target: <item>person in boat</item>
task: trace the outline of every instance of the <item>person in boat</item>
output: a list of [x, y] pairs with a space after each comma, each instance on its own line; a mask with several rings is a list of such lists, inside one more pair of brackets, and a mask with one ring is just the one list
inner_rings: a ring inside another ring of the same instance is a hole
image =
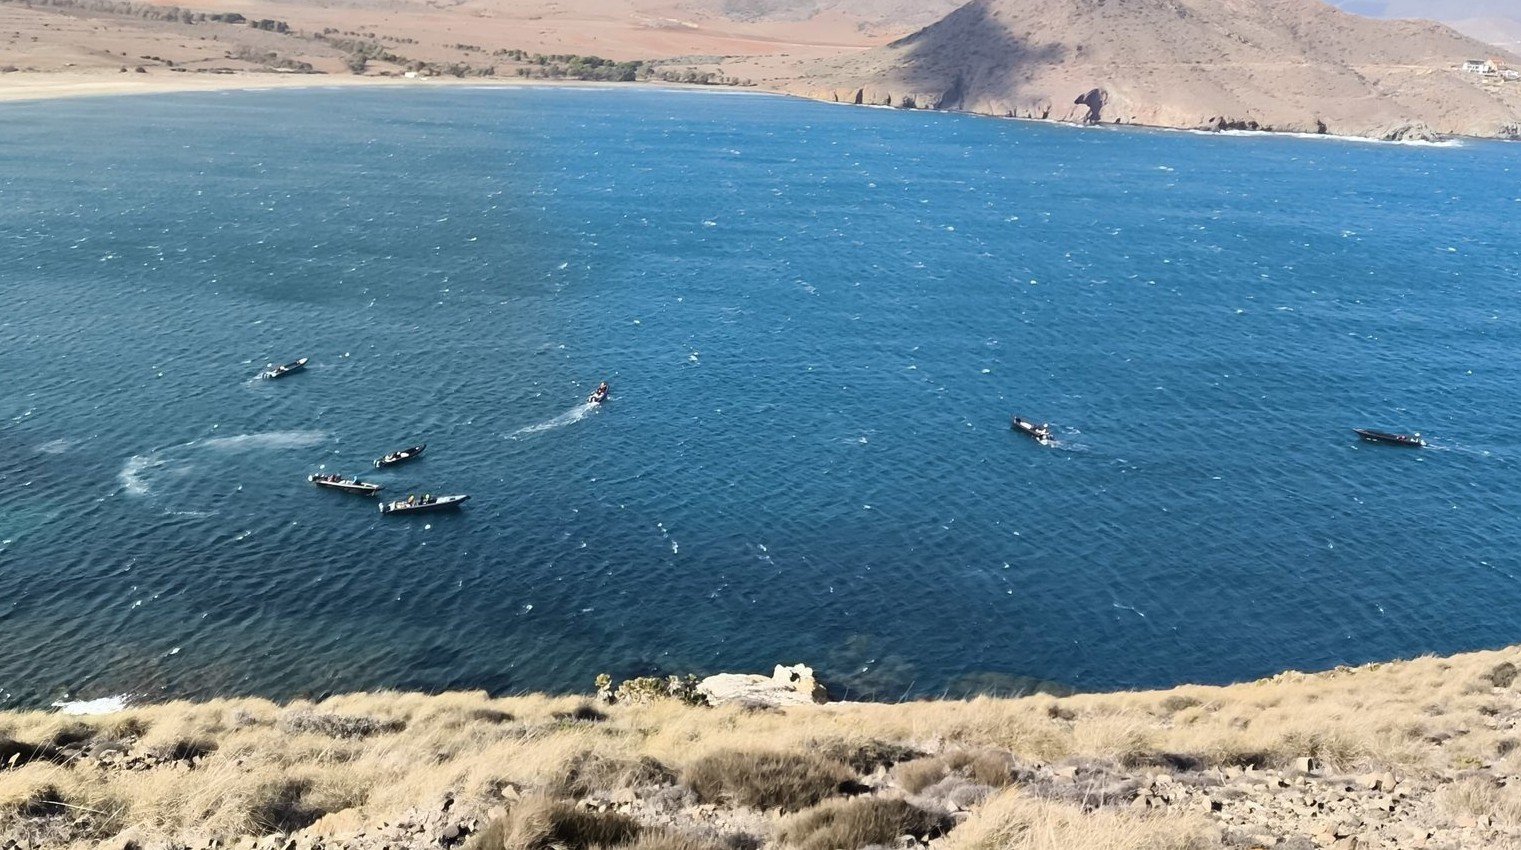
[[596, 393], [598, 395], [604, 395], [609, 392], [609, 388], [608, 383], [604, 381], [599, 384]]

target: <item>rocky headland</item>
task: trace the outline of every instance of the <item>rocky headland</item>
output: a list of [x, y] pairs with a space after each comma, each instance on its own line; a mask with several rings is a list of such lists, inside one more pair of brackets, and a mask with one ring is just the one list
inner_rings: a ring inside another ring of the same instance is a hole
[[[1513, 138], [1521, 124], [1521, 79], [1509, 80], [1502, 71], [1521, 60], [1443, 25], [1425, 21], [1375, 20], [1343, 12], [1319, 0], [1153, 0], [1149, 2], [974, 0], [937, 22], [890, 44], [866, 52], [824, 58], [800, 66], [796, 79], [775, 81], [789, 92], [839, 102], [1098, 124], [1126, 124], [1209, 130], [1253, 130], [1357, 136], [1391, 140], [1429, 140], [1448, 135]], [[1495, 74], [1462, 70], [1466, 59], [1494, 60]]]
[[373, 693], [281, 705], [253, 698], [143, 705], [96, 717], [15, 711], [0, 716], [0, 848], [60, 847], [278, 849], [524, 848], [713, 850], [768, 847], [865, 848], [1184, 850], [1188, 848], [1504, 848], [1521, 846], [1521, 647], [1503, 650], [1279, 676], [1226, 687], [1186, 686], [1163, 691], [882, 704], [827, 702], [827, 692], [806, 667], [779, 667], [771, 674], [597, 682], [588, 697]]

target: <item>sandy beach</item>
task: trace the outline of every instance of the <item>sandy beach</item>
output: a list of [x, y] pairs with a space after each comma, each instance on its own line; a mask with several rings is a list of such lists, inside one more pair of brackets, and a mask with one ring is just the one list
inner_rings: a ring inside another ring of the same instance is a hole
[[[613, 88], [631, 85], [647, 86], [652, 84], [634, 84], [506, 78], [414, 78], [242, 72], [230, 74], [174, 74], [52, 73], [18, 74], [0, 77], [0, 103], [19, 102], [67, 98], [217, 91], [251, 91], [304, 88], [384, 88], [416, 90], [443, 87], [546, 87]], [[725, 88], [716, 91], [741, 93]], [[660, 84], [669, 89], [672, 84]]]

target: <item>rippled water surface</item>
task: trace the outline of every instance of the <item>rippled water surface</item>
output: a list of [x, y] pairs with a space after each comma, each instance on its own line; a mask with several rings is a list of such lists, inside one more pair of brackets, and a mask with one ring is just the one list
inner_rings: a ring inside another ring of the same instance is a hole
[[[1520, 396], [1521, 148], [1479, 143], [1443, 148], [1068, 128], [728, 95], [632, 90], [454, 90], [177, 94], [0, 106], [0, 702], [31, 705], [67, 695], [257, 693], [284, 696], [376, 687], [588, 690], [594, 674], [762, 669], [800, 659], [821, 668], [839, 692], [882, 697], [1016, 687], [1032, 678], [1090, 689], [1238, 679], [1275, 671], [1500, 644], [1521, 639]], [[392, 492], [470, 492], [459, 515], [382, 519], [371, 500], [316, 490], [303, 479], [314, 470], [369, 473]], [[1422, 430], [1428, 451], [1359, 445], [1350, 426]], [[1009, 432], [1011, 412], [1054, 423], [1061, 444], [1044, 449]], [[426, 441], [425, 458], [380, 474], [367, 467], [379, 453]], [[312, 367], [279, 383], [251, 380], [262, 364], [307, 355]], [[602, 410], [579, 402], [604, 377], [615, 395]]]

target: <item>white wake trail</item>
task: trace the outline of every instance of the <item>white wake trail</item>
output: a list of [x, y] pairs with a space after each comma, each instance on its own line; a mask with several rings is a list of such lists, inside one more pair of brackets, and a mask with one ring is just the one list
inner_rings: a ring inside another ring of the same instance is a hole
[[584, 402], [563, 413], [543, 422], [521, 428], [508, 435], [507, 439], [517, 439], [521, 437], [565, 427], [580, 421], [592, 413], [599, 406], [589, 402]]
[[170, 475], [187, 476], [196, 466], [194, 462], [198, 453], [207, 450], [224, 454], [252, 451], [305, 448], [321, 444], [332, 436], [329, 432], [313, 430], [290, 430], [262, 432], [194, 440], [131, 456], [125, 462], [117, 477], [124, 493], [133, 496], [144, 496], [153, 492], [152, 479]]

